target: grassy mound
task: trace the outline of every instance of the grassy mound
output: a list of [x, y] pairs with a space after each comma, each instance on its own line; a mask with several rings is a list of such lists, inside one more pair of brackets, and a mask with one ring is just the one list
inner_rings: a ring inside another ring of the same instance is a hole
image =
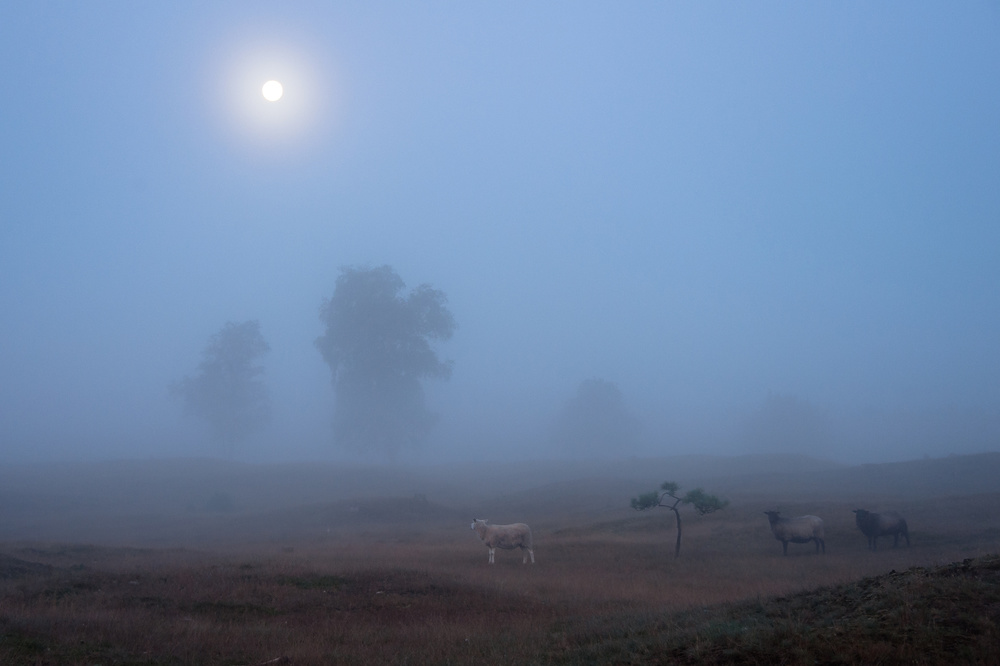
[[563, 622], [557, 637], [562, 647], [549, 655], [555, 663], [619, 663], [722, 664], [750, 663], [785, 664], [940, 664], [945, 663], [1000, 664], [1000, 556], [990, 556], [932, 568], [918, 567], [863, 579], [857, 582], [787, 596], [722, 605], [657, 618], [652, 616]]
[[649, 606], [626, 609], [616, 604], [573, 604], [504, 590], [492, 568], [481, 580], [459, 580], [437, 572], [366, 568], [329, 574], [273, 564], [176, 563], [163, 567], [55, 567], [9, 561], [11, 574], [0, 610], [0, 664], [158, 664], [345, 663], [673, 664], [1000, 663], [1000, 556], [991, 555], [944, 566], [918, 567], [800, 593], [666, 612]]

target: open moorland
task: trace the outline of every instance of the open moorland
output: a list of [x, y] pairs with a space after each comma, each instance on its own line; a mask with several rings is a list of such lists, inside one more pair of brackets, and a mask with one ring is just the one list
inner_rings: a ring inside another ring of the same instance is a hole
[[[0, 664], [657, 663], [999, 663], [1000, 646], [1000, 453], [878, 465], [842, 466], [806, 458], [753, 456], [734, 458], [690, 457], [593, 463], [472, 464], [430, 467], [342, 467], [330, 465], [245, 465], [215, 461], [131, 462], [0, 467]], [[628, 500], [668, 479], [730, 499], [727, 509], [703, 517], [685, 508], [681, 558], [673, 558], [674, 518], [667, 509], [633, 512]], [[498, 551], [495, 566], [469, 524], [473, 517], [532, 525], [537, 564], [524, 566], [517, 552]], [[826, 524], [826, 555], [817, 555], [813, 546], [791, 544], [785, 558], [762, 512], [821, 515]], [[912, 546], [895, 548], [887, 538], [872, 553], [854, 524], [854, 508], [900, 511], [909, 523]]]

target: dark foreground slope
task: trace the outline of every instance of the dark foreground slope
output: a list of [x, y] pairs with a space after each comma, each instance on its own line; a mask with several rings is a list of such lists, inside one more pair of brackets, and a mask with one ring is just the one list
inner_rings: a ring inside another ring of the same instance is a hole
[[[425, 571], [362, 569], [332, 575], [269, 565], [193, 562], [130, 571], [39, 565], [7, 556], [0, 561], [0, 583], [4, 589], [0, 619], [0, 663], [13, 665], [132, 664], [438, 664], [839, 664], [1000, 664], [1000, 556], [987, 556], [944, 566], [917, 567], [814, 591], [672, 612], [550, 601]], [[123, 561], [144, 554], [121, 551], [75, 553]], [[69, 554], [48, 550], [34, 554], [60, 560]]]
[[550, 660], [557, 663], [730, 664], [1000, 664], [1000, 556], [989, 556], [931, 568], [915, 567], [902, 572], [892, 572], [851, 583], [783, 597], [746, 601], [658, 617], [608, 618], [607, 623], [563, 624], [563, 648], [550, 653]]

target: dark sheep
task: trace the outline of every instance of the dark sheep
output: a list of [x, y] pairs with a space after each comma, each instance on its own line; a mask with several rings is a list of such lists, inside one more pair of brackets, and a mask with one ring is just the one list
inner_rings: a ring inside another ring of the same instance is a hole
[[867, 537], [869, 550], [877, 551], [877, 537], [893, 535], [894, 539], [893, 548], [897, 547], [900, 534], [906, 539], [907, 548], [910, 546], [907, 523], [897, 512], [892, 511], [881, 513], [870, 512], [862, 509], [857, 509], [852, 512], [856, 514], [856, 524], [860, 531]]

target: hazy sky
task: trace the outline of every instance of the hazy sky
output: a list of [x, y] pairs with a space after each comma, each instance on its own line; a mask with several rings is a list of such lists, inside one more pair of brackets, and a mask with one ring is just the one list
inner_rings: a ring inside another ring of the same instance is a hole
[[[837, 431], [832, 450], [808, 450], [818, 456], [875, 459], [1000, 447], [1000, 3], [899, 2], [632, 3], [4, 3], [0, 9], [0, 61], [5, 65], [0, 117], [0, 441], [3, 459], [208, 454], [202, 430], [182, 417], [166, 386], [195, 369], [208, 338], [227, 321], [258, 319], [272, 350], [265, 361], [276, 412], [269, 432], [246, 448], [247, 458], [316, 457], [330, 452], [330, 374], [312, 343], [322, 331], [317, 311], [344, 265], [392, 265], [410, 287], [426, 281], [447, 294], [459, 329], [438, 351], [455, 362], [452, 381], [426, 387], [442, 423], [427, 455], [539, 455], [534, 439], [584, 378], [614, 380], [647, 429], [650, 452], [740, 452], [740, 424], [772, 394], [792, 395], [827, 412]], [[284, 82], [286, 97], [272, 105], [258, 91], [269, 77]]]

